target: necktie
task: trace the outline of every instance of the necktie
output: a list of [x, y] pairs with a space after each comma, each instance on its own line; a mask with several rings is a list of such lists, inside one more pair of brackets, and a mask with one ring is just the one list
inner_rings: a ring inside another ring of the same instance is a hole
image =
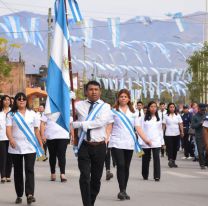
[[163, 111], [162, 113], [162, 121], [163, 119]]
[[[96, 103], [94, 102], [90, 102], [89, 100], [90, 105], [88, 113], [89, 114], [93, 108], [94, 104]], [[87, 141], [90, 141], [91, 139], [90, 133], [91, 129], [88, 129], [87, 132]]]
[[141, 117], [141, 111], [139, 109], [139, 117]]

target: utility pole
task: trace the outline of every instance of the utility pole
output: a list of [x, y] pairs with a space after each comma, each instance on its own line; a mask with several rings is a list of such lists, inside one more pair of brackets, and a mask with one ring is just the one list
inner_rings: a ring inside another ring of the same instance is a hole
[[48, 21], [47, 19], [48, 23], [48, 62], [49, 64], [50, 56], [51, 49], [52, 35], [52, 26], [53, 20], [51, 10], [51, 8], [49, 8], [48, 11]]
[[[84, 66], [83, 73], [83, 84], [86, 84], [87, 82], [86, 68]], [[86, 58], [86, 47], [84, 41], [83, 44], [83, 58], [85, 64]]]

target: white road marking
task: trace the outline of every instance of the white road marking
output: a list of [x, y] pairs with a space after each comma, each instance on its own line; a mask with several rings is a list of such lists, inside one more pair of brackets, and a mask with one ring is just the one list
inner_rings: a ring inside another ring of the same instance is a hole
[[175, 176], [183, 178], [201, 178], [198, 176], [196, 176], [185, 174], [180, 173], [171, 171], [166, 171], [162, 172], [164, 173]]

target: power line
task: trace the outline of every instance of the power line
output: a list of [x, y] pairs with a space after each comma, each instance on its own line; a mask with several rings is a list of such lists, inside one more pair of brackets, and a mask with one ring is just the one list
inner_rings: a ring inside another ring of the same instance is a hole
[[[147, 16], [151, 18], [161, 18], [165, 16], [156, 16], [140, 15], [136, 14], [132, 15], [132, 12], [131, 14], [129, 13], [120, 13], [116, 12], [116, 16], [117, 14], [119, 15], [130, 16]], [[38, 6], [36, 5], [23, 4], [19, 4], [15, 3], [11, 5], [19, 5], [29, 7], [35, 8], [34, 7], [42, 9], [47, 8], [49, 7]], [[91, 15], [91, 13], [106, 14], [113, 14], [115, 17], [115, 13], [113, 12], [107, 12], [103, 11], [101, 12], [95, 11], [91, 11], [81, 10], [86, 13], [90, 13]], [[208, 14], [204, 12], [205, 13], [199, 14], [192, 14], [180, 17], [178, 17], [182, 19], [184, 18], [188, 18], [198, 16], [203, 16]], [[16, 11], [21, 11], [23, 10], [18, 10], [14, 9], [17, 10], [14, 12], [14, 10], [10, 8], [1, 0], [0, 0], [2, 3], [6, 8], [3, 9], [9, 9], [11, 11], [15, 13]], [[88, 17], [93, 17], [91, 16], [85, 16]], [[103, 17], [103, 19], [107, 19], [105, 18]], [[52, 10], [54, 10], [53, 7]], [[2, 8], [1, 6], [0, 8]], [[100, 16], [99, 18], [101, 18]]]

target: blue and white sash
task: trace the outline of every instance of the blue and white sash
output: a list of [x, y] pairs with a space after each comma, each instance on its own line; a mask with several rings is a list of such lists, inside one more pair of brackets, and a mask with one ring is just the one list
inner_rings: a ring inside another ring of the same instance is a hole
[[135, 148], [136, 154], [137, 152], [139, 156], [142, 156], [144, 153], [136, 137], [136, 135], [134, 131], [134, 128], [130, 120], [129, 119], [123, 112], [117, 111], [114, 109], [112, 109], [112, 112], [117, 115], [124, 125], [128, 130], [131, 135], [132, 138], [135, 144]]
[[[89, 114], [88, 115], [85, 121], [90, 121], [94, 120], [98, 113], [104, 105], [106, 103], [98, 104], [96, 103], [93, 107], [93, 108]], [[83, 141], [86, 134], [86, 132], [85, 132], [82, 130], [81, 130], [79, 139], [78, 144], [78, 149], [79, 149]]]
[[21, 113], [17, 112], [13, 115], [13, 118], [21, 131], [23, 132], [29, 142], [32, 144], [36, 151], [36, 155], [39, 157], [41, 157], [44, 153], [44, 152], [41, 147], [36, 137], [31, 130], [27, 124], [24, 119], [20, 114]]

